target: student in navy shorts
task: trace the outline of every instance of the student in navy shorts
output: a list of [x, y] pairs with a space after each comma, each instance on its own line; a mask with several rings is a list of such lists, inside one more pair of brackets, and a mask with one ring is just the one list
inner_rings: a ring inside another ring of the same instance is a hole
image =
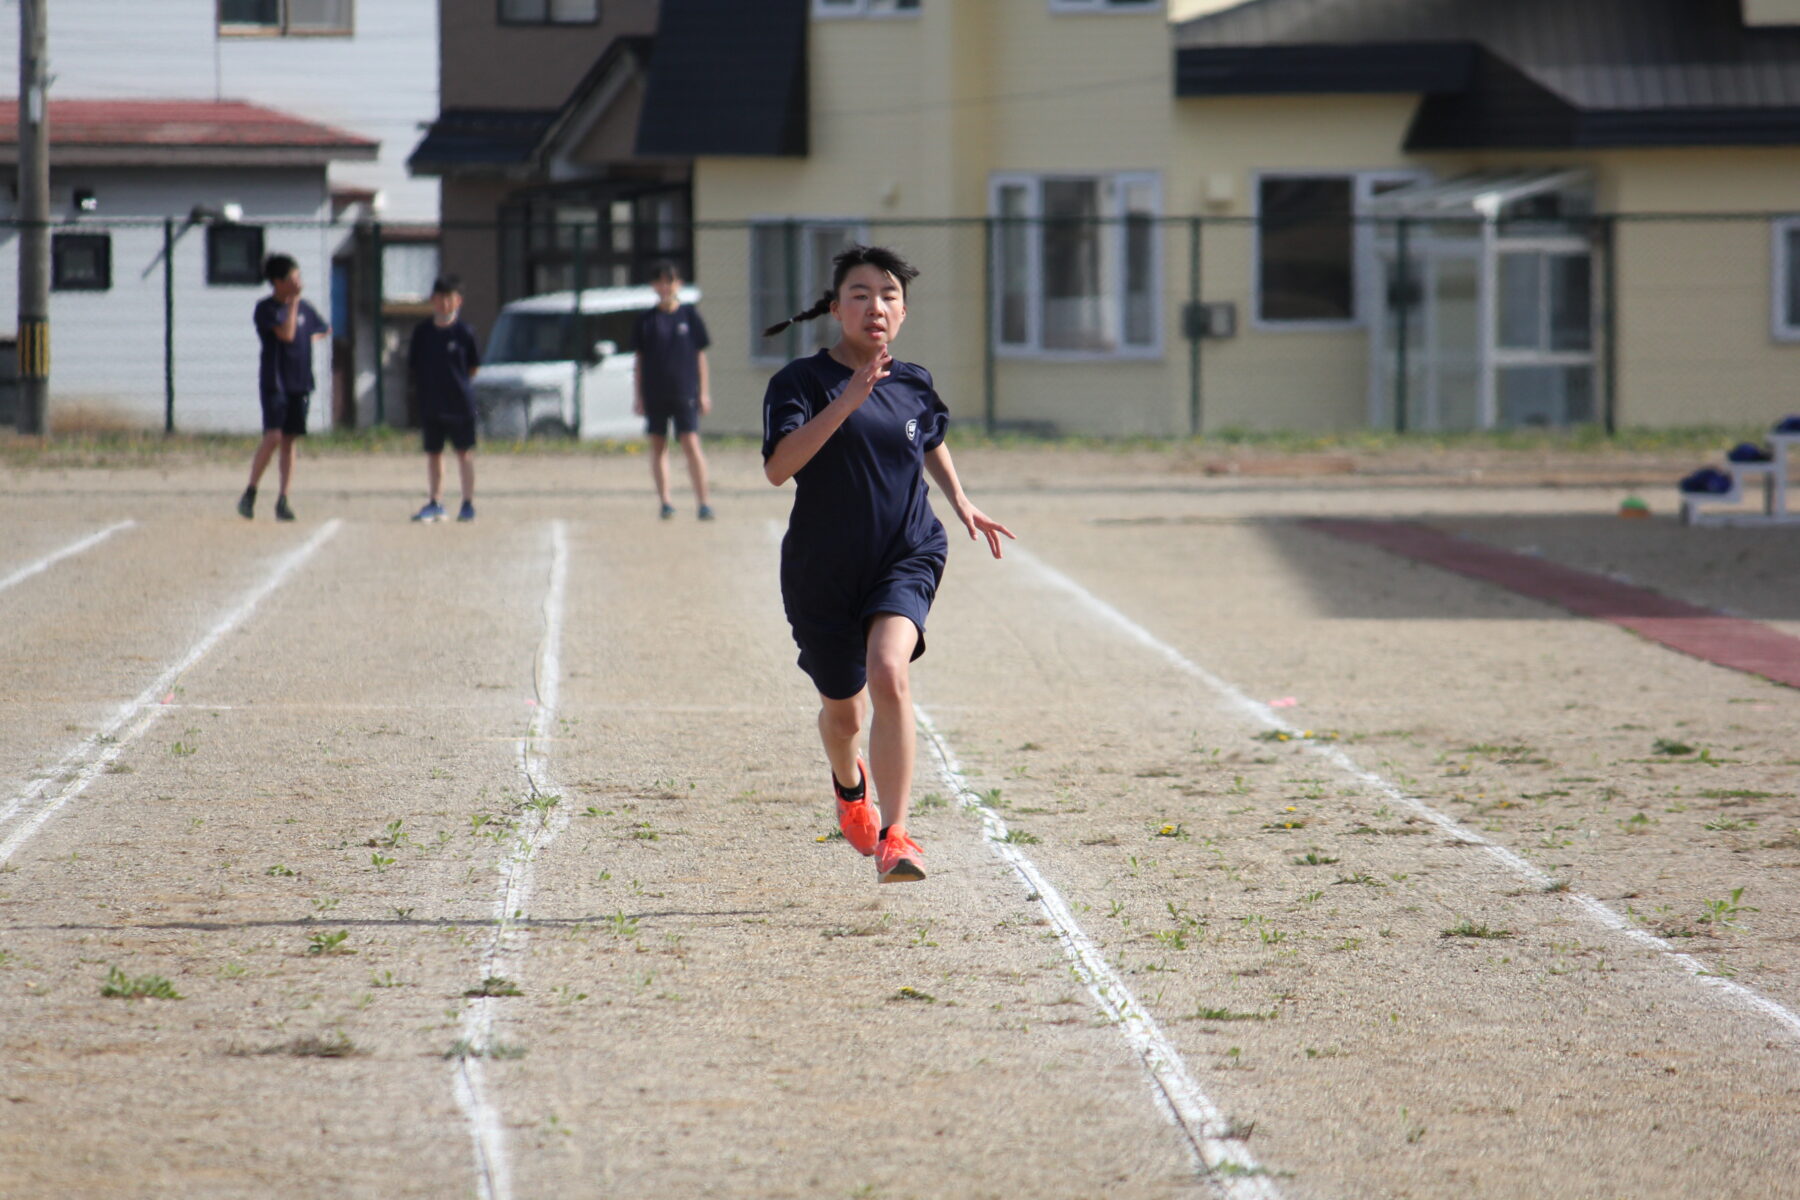
[[423, 448], [427, 458], [428, 500], [411, 520], [423, 523], [441, 521], [447, 516], [440, 500], [443, 480], [443, 451], [447, 441], [457, 454], [462, 501], [457, 520], [464, 523], [475, 519], [473, 450], [476, 443], [476, 412], [471, 384], [481, 362], [473, 329], [460, 319], [462, 296], [460, 279], [452, 274], [435, 280], [431, 296], [433, 318], [419, 322], [412, 332], [408, 356], [419, 406]]
[[279, 492], [274, 511], [277, 520], [290, 521], [295, 518], [287, 500], [295, 457], [295, 441], [306, 434], [310, 395], [314, 388], [312, 344], [328, 335], [330, 327], [311, 305], [300, 298], [304, 280], [293, 257], [278, 254], [267, 257], [263, 272], [273, 291], [253, 308], [253, 321], [261, 346], [259, 381], [264, 436], [253, 456], [248, 483], [236, 509], [246, 519], [253, 518], [258, 484], [272, 457], [278, 456]]
[[711, 520], [715, 515], [708, 501], [707, 470], [699, 439], [698, 419], [711, 410], [706, 350], [710, 343], [707, 327], [695, 307], [678, 300], [682, 281], [677, 265], [663, 260], [652, 267], [651, 284], [659, 303], [642, 314], [634, 328], [634, 412], [646, 418], [652, 478], [660, 499], [660, 516], [666, 520], [674, 516], [668, 477], [668, 429], [672, 423], [685, 457], [701, 520]]
[[[1001, 538], [1014, 535], [974, 506], [962, 489], [944, 440], [949, 415], [924, 367], [894, 359], [889, 350], [907, 315], [906, 295], [918, 271], [886, 247], [852, 246], [834, 260], [833, 286], [812, 308], [766, 331], [765, 337], [829, 312], [843, 328], [833, 347], [787, 365], [769, 383], [764, 402], [764, 473], [776, 487], [794, 478], [797, 489], [782, 552], [780, 579], [786, 613], [799, 649], [798, 663], [821, 695], [819, 731], [832, 771], [840, 828], [854, 849], [875, 858], [882, 883], [923, 880], [923, 851], [905, 832], [916, 747], [908, 664], [924, 653], [926, 619], [947, 559], [947, 535], [928, 503], [925, 473], [936, 482], [972, 539], [984, 536], [994, 558], [1001, 557]], [[866, 712], [872, 706], [868, 770], [857, 752]], [[880, 815], [868, 791], [871, 771]]]

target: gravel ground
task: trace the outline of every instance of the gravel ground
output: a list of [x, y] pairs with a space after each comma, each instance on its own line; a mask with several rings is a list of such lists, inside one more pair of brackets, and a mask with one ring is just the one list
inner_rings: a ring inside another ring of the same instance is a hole
[[[1233, 471], [1156, 453], [971, 449], [957, 461], [975, 499], [1021, 534], [1020, 554], [986, 562], [959, 535], [913, 690], [967, 777], [958, 796], [922, 743], [914, 831], [928, 849], [929, 881], [890, 889], [834, 835], [810, 694], [780, 616], [774, 546], [787, 504], [739, 449], [716, 453], [719, 522], [657, 521], [641, 459], [495, 455], [482, 460], [479, 521], [415, 528], [418, 464], [388, 455], [303, 460], [292, 527], [234, 517], [238, 464], [179, 460], [136, 469], [16, 468], [0, 479], [0, 658], [11, 685], [0, 699], [0, 1155], [7, 1197], [419, 1196], [1654, 1197], [1798, 1195], [1800, 1004], [1800, 695], [1495, 588], [1301, 528], [1316, 514], [1407, 518], [1800, 631], [1800, 541], [1791, 530], [1693, 529], [1612, 515], [1629, 490], [1672, 513], [1660, 459], [1258, 459]], [[1171, 1121], [1128, 1038], [1099, 1010], [1035, 893], [985, 845], [973, 802], [996, 813], [1226, 1124], [1198, 1131]], [[14, 574], [123, 519], [134, 524], [9, 585]], [[1252, 1167], [1213, 1174], [1195, 1164], [1224, 1146]], [[103, 996], [112, 979], [181, 998]]]

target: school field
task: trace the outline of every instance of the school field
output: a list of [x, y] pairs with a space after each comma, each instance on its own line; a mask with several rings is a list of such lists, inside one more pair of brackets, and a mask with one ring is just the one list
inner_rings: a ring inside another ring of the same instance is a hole
[[[1800, 540], [1793, 531], [1681, 528], [1671, 484], [1694, 454], [1330, 453], [1198, 457], [1178, 451], [969, 446], [957, 459], [975, 501], [1021, 536], [1005, 562], [991, 562], [959, 533], [912, 686], [922, 718], [914, 832], [928, 853], [926, 883], [877, 888], [873, 867], [836, 837], [806, 679], [796, 670], [777, 591], [776, 546], [788, 493], [767, 487], [751, 448], [716, 449], [717, 522], [658, 521], [640, 456], [484, 455], [477, 523], [411, 526], [423, 470], [415, 455], [308, 452], [288, 525], [233, 514], [244, 463], [236, 453], [153, 454], [100, 466], [9, 451], [0, 497], [0, 1193], [24, 1197], [1500, 1197], [1800, 1197], [1800, 692], [1558, 606], [1305, 523], [1319, 517], [1408, 521], [1545, 566], [1560, 564], [1743, 617], [1734, 629], [1800, 635]], [[1614, 515], [1634, 491], [1656, 511], [1648, 522]]]

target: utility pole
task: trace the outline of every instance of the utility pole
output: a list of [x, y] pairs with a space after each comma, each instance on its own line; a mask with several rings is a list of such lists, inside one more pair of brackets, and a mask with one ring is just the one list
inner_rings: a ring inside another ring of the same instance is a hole
[[18, 114], [18, 187], [20, 228], [17, 312], [18, 389], [17, 428], [21, 434], [41, 435], [47, 432], [49, 355], [49, 282], [50, 266], [48, 104], [46, 93], [47, 0], [20, 0], [20, 80]]

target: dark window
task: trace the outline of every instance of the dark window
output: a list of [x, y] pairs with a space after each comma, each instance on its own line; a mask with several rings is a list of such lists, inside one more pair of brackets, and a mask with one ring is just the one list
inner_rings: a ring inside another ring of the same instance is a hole
[[111, 288], [110, 234], [59, 233], [52, 236], [52, 289], [62, 291], [105, 291]]
[[1258, 203], [1260, 248], [1258, 266], [1258, 316], [1269, 322], [1346, 322], [1355, 319], [1355, 232], [1353, 216], [1354, 179], [1347, 177], [1270, 177], [1259, 181]]
[[892, 15], [898, 13], [918, 13], [921, 6], [920, 0], [815, 0], [814, 9], [815, 16], [830, 17], [843, 16]]
[[554, 187], [521, 194], [503, 210], [501, 231], [503, 300], [570, 289], [621, 286], [647, 281], [651, 265], [663, 257], [677, 262], [687, 279], [692, 279], [692, 252], [688, 194], [685, 185], [654, 185], [633, 190], [577, 185]]
[[219, 0], [218, 23], [220, 30], [236, 33], [285, 34], [350, 34], [353, 30], [353, 0]]
[[1782, 277], [1777, 280], [1778, 294], [1785, 298], [1785, 309], [1780, 315], [1780, 323], [1784, 332], [1800, 332], [1800, 226], [1787, 226], [1781, 230], [1781, 252], [1778, 257]]
[[281, 0], [220, 0], [219, 11], [219, 26], [255, 27], [278, 33], [281, 26]]
[[599, 0], [498, 0], [498, 16], [501, 24], [552, 25], [594, 24], [600, 20]]
[[207, 228], [207, 282], [211, 285], [256, 285], [263, 282], [262, 274], [264, 231], [260, 226], [236, 225], [212, 225]]

